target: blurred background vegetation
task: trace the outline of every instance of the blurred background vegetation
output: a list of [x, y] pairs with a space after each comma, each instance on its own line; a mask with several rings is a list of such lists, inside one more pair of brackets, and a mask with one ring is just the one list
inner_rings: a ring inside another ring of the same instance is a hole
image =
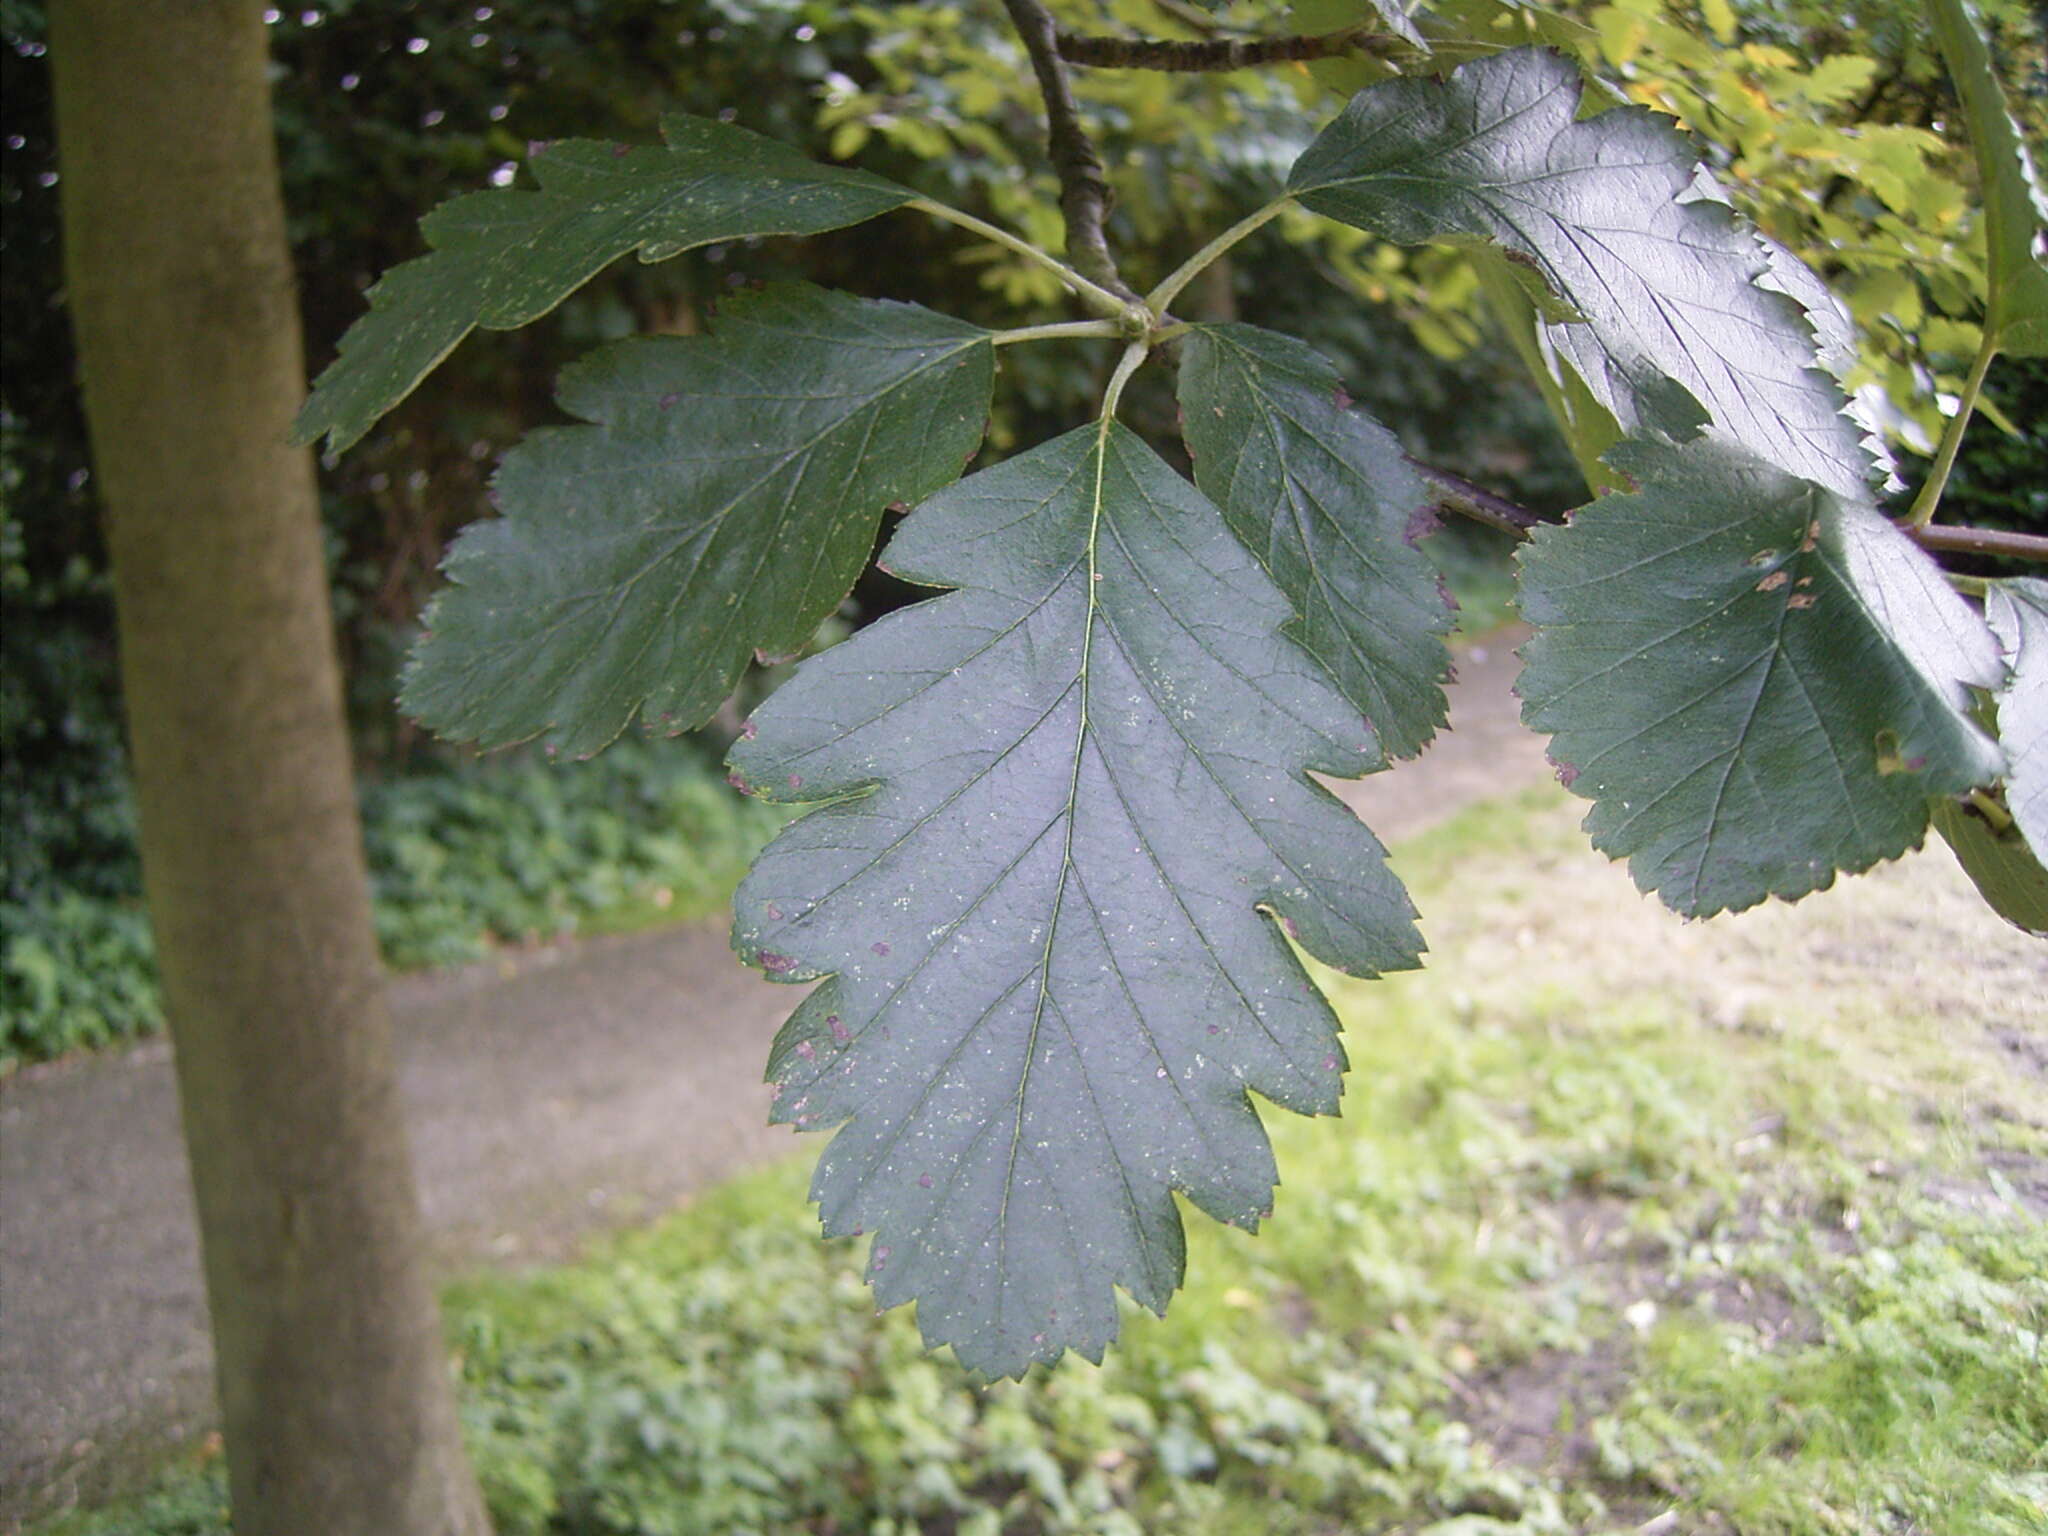
[[[725, 292], [770, 279], [805, 278], [1007, 325], [1065, 316], [1043, 272], [910, 216], [882, 231], [708, 248], [653, 267], [624, 263], [538, 326], [474, 338], [345, 460], [323, 466], [323, 505], [384, 945], [395, 965], [440, 963], [579, 928], [712, 910], [773, 821], [727, 792], [716, 763], [738, 708], [694, 742], [635, 744], [565, 772], [515, 752], [488, 763], [425, 739], [392, 708], [395, 675], [448, 538], [487, 507], [492, 464], [529, 427], [555, 419], [548, 392], [556, 367], [590, 344], [636, 330], [696, 331]], [[271, 11], [277, 121], [309, 357], [323, 365], [378, 272], [419, 251], [418, 215], [458, 190], [517, 181], [529, 143], [573, 135], [651, 141], [662, 112], [713, 114], [889, 176], [1058, 246], [1059, 230], [1030, 73], [995, 1], [853, 6], [814, 0], [324, 0]], [[64, 308], [43, 12], [30, 0], [0, 0], [0, 326], [7, 337], [0, 428], [0, 1070], [158, 1027], [121, 746], [111, 601]], [[1862, 350], [1848, 381], [1895, 449], [1903, 497], [1973, 349], [1982, 254], [1968, 153], [1948, 132], [1952, 101], [1917, 3], [1869, 0], [1851, 15], [1817, 0], [1590, 0], [1535, 8], [1513, 0], [1454, 0], [1444, 8], [1493, 27], [1504, 45], [1534, 38], [1581, 52], [1631, 98], [1680, 116], [1742, 207], [1825, 276], [1855, 317]], [[1583, 500], [1586, 488], [1470, 264], [1457, 253], [1405, 253], [1303, 216], [1273, 223], [1218, 266], [1184, 308], [1302, 333], [1339, 360], [1355, 400], [1400, 432], [1412, 453], [1549, 511]], [[1110, 235], [1141, 286], [1205, 236], [1266, 199], [1300, 145], [1372, 67], [1334, 63], [1222, 76], [1078, 71], [1118, 194]], [[2002, 362], [1945, 503], [1947, 520], [2048, 531], [2048, 367]], [[987, 454], [1051, 436], [1089, 406], [1112, 359], [1108, 344], [1008, 349]], [[2048, 53], [2026, 0], [1980, 4], [2024, 123], [2048, 125]], [[1478, 626], [1502, 615], [1505, 552], [1476, 531], [1455, 528], [1428, 541]], [[1145, 0], [1074, 0], [1060, 9], [1078, 26], [1160, 32], [1209, 16], [1270, 30], [1273, 6], [1182, 7]], [[837, 634], [907, 599], [908, 590], [875, 572], [848, 599]], [[1303, 0], [1287, 24], [1309, 29], [1358, 22], [1364, 0]], [[1127, 405], [1134, 425], [1171, 428], [1172, 397], [1148, 374]]]

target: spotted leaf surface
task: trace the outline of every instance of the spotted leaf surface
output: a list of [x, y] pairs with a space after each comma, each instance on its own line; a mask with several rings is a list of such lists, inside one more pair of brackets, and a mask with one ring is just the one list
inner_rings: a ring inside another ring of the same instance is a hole
[[989, 333], [926, 310], [788, 284], [743, 297], [721, 313], [710, 336], [638, 338], [600, 349], [563, 372], [557, 394], [563, 408], [589, 424], [537, 431], [506, 457], [495, 482], [504, 515], [466, 528], [445, 564], [451, 584], [435, 599], [405, 678], [402, 704], [439, 734], [493, 746], [544, 736], [567, 753], [589, 753], [611, 741], [637, 714], [676, 731], [700, 723], [728, 695], [750, 653], [795, 654], [843, 598], [869, 556], [884, 507], [920, 498], [958, 476], [983, 434], [994, 372]]
[[529, 161], [540, 188], [483, 191], [454, 198], [422, 220], [430, 254], [389, 270], [369, 293], [371, 309], [343, 335], [339, 359], [321, 375], [294, 428], [295, 441], [309, 442], [325, 434], [331, 449], [347, 448], [402, 399], [474, 328], [513, 329], [543, 316], [614, 260], [636, 250], [645, 261], [663, 260], [699, 245], [748, 236], [812, 234], [857, 223], [910, 202], [914, 193], [867, 173], [817, 164], [773, 140], [718, 122], [678, 115], [662, 122], [667, 147], [636, 147], [574, 139], [536, 148]]
[[1288, 188], [1305, 207], [1400, 243], [1473, 242], [1496, 246], [1550, 295], [1550, 341], [1627, 431], [1683, 441], [1709, 423], [1762, 459], [1845, 494], [1858, 493], [1871, 468], [1837, 383], [1817, 365], [1813, 331], [1797, 302], [1754, 281], [1766, 268], [1763, 250], [1725, 206], [1694, 191], [1698, 156], [1670, 120], [1631, 106], [1577, 119], [1582, 86], [1575, 66], [1545, 50], [1518, 49], [1463, 65], [1446, 80], [1402, 79], [1362, 91], [1302, 154]]
[[1925, 557], [1877, 513], [1716, 442], [1675, 448], [1628, 444], [1608, 456], [1641, 489], [1596, 500], [1564, 527], [1539, 529], [1520, 555], [1522, 613], [1539, 631], [1524, 649], [1523, 719], [1553, 737], [1552, 754], [1574, 791], [1596, 802], [1585, 823], [1597, 847], [1629, 860], [1636, 882], [1688, 916], [1742, 909], [1773, 895], [1796, 898], [1916, 845], [1926, 829], [1929, 798], [1988, 782], [2001, 769], [2001, 752], [1968, 717], [1968, 685], [1993, 686], [2002, 674], [1992, 636]]
[[1300, 616], [1288, 631], [1322, 662], [1371, 727], [1387, 757], [1410, 756], [1428, 741], [1447, 715], [1443, 688], [1450, 661], [1442, 639], [1453, 617], [1440, 595], [1433, 565], [1411, 542], [1430, 501], [1394, 435], [1348, 404], [1334, 367], [1315, 350], [1291, 338], [1245, 325], [1200, 326], [1185, 339], [1179, 386], [1183, 424], [1198, 484], [1220, 509], [1233, 532], [1258, 558]]
[[1160, 1311], [1182, 1275], [1183, 1237], [1174, 1191], [1218, 1219], [1251, 1228], [1271, 1206], [1276, 1170], [1250, 1091], [1304, 1114], [1335, 1111], [1343, 1063], [1335, 1019], [1286, 942], [1361, 976], [1417, 963], [1411, 908], [1372, 835], [1305, 773], [1360, 774], [1375, 756], [1327, 675], [1282, 632], [1291, 609], [1206, 499], [1122, 427], [1090, 425], [942, 491], [905, 520], [885, 558], [910, 580], [958, 589], [887, 617], [804, 666], [761, 710], [730, 760], [744, 783], [778, 799], [825, 800], [767, 848], [737, 895], [734, 946], [783, 980], [824, 978], [787, 1023], [771, 1055], [778, 1118], [808, 1129], [837, 1126], [812, 1185], [828, 1234], [871, 1233], [870, 1274], [883, 1305], [916, 1300], [925, 1336], [988, 1375], [1017, 1374], [1070, 1348], [1097, 1359], [1116, 1331], [1115, 1286]]

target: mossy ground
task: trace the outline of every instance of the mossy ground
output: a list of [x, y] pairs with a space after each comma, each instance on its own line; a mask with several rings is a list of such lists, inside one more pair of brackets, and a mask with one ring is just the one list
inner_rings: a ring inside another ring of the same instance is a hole
[[[1128, 1308], [1124, 1339], [1100, 1369], [1075, 1360], [1023, 1383], [976, 1389], [944, 1358], [925, 1357], [906, 1313], [874, 1318], [854, 1245], [817, 1242], [797, 1161], [746, 1177], [561, 1269], [473, 1276], [448, 1292], [473, 1443], [503, 1533], [1110, 1533], [1493, 1536], [1642, 1530], [1782, 1536], [2040, 1536], [2048, 1512], [2048, 950], [1986, 914], [1943, 853], [1920, 855], [1802, 903], [1704, 924], [1679, 924], [1583, 844], [1573, 802], [1547, 791], [1476, 808], [1398, 850], [1433, 946], [1429, 971], [1369, 984], [1333, 978], [1352, 1064], [1342, 1122], [1269, 1115], [1285, 1179], [1273, 1219], [1256, 1238], [1190, 1215], [1189, 1283], [1164, 1322]], [[222, 1530], [216, 1470], [174, 1469], [156, 1499], [48, 1529], [195, 1536]]]

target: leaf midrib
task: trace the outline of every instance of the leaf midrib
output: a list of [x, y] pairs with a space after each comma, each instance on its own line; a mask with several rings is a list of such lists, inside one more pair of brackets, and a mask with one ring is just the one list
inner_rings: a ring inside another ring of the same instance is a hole
[[1039, 971], [1037, 996], [1016, 1092], [1014, 1120], [998, 1215], [998, 1272], [1007, 1273], [1007, 1239], [1010, 1228], [1009, 1209], [1022, 1142], [1028, 1090], [1037, 1055], [1037, 1043], [1050, 997], [1052, 963], [1067, 886], [1074, 867], [1074, 834], [1079, 786], [1088, 733], [1093, 643], [1099, 607], [1098, 543], [1102, 517], [1106, 461], [1114, 415], [1106, 409], [1097, 422], [1087, 536], [1085, 542], [1086, 572], [1083, 632], [1077, 682], [1080, 690], [1067, 796], [1061, 812], [1065, 822], [1060, 871], [1049, 915]]

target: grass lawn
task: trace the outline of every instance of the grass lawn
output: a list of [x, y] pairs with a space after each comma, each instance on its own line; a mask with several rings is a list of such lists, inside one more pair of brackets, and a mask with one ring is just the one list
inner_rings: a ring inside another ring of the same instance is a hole
[[[944, 1358], [924, 1355], [905, 1311], [877, 1319], [859, 1277], [861, 1243], [821, 1244], [803, 1201], [808, 1158], [750, 1175], [561, 1269], [466, 1278], [446, 1295], [473, 1445], [503, 1536], [1141, 1533], [1205, 1536], [1648, 1532], [1905, 1536], [2041, 1536], [2048, 1512], [2048, 947], [1997, 923], [1941, 852], [1914, 858], [1801, 904], [1688, 926], [1648, 903], [1574, 831], [1578, 805], [1553, 790], [1474, 809], [1398, 851], [1432, 947], [1430, 971], [1373, 984], [1334, 980], [1353, 1068], [1340, 1123], [1268, 1113], [1285, 1179], [1272, 1220], [1257, 1238], [1190, 1216], [1189, 1282], [1164, 1322], [1129, 1307], [1123, 1340], [1100, 1369], [1075, 1360], [1021, 1383], [975, 1388]], [[43, 1527], [52, 1536], [206, 1536], [224, 1529], [217, 1467], [201, 1458], [141, 1502]]]

